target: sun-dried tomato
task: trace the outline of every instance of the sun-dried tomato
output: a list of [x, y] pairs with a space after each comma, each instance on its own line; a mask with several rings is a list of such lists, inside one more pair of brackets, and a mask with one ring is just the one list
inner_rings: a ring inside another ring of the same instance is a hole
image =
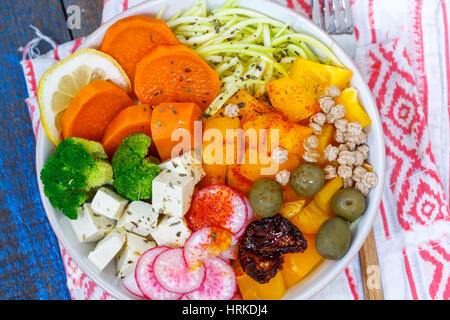
[[254, 221], [248, 226], [240, 242], [239, 249], [239, 259], [242, 267], [245, 272], [256, 281], [260, 283], [266, 283], [273, 277], [274, 277], [280, 268], [283, 261], [282, 254], [291, 253], [304, 252], [307, 247], [307, 242], [298, 228], [288, 220], [278, 214], [275, 216]]

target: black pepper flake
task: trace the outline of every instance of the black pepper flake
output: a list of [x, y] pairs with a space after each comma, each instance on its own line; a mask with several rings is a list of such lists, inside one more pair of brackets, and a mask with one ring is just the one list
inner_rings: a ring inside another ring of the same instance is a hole
[[174, 64], [174, 61], [170, 61], [171, 64]]
[[157, 96], [159, 93], [160, 92], [156, 92], [155, 91], [154, 96]]
[[191, 72], [191, 70], [188, 66], [186, 69], [185, 67], [185, 72], [187, 73]]
[[189, 94], [191, 90], [188, 86], [187, 91]]
[[245, 107], [245, 103], [244, 102], [240, 102], [236, 105], [240, 108], [241, 108]]
[[163, 109], [160, 109], [159, 112], [164, 112], [165, 111], [164, 107]]
[[181, 236], [181, 232], [180, 231], [176, 233], [176, 236], [179, 237]]
[[169, 227], [172, 227], [177, 225], [181, 223], [182, 222], [179, 221], [175, 222], [169, 225]]
[[211, 117], [211, 115], [209, 114], [204, 114], [203, 117], [204, 118], [206, 119]]
[[174, 114], [175, 114], [176, 116], [177, 112], [175, 109], [171, 109]]
[[243, 116], [242, 118], [242, 115], [240, 115], [238, 116], [239, 120], [242, 120]]
[[208, 103], [207, 102], [207, 100], [203, 99], [202, 102], [204, 104]]
[[169, 182], [169, 187], [173, 189], [174, 189], [174, 187], [172, 183], [173, 182]]
[[151, 31], [149, 34], [150, 40], [152, 43], [155, 43], [152, 37]]

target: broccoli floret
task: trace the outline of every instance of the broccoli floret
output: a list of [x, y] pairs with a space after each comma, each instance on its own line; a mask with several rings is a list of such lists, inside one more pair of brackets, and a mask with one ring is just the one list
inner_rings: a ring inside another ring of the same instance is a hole
[[112, 163], [114, 174], [114, 186], [119, 194], [131, 201], [147, 199], [150, 199], [152, 194], [152, 180], [158, 175], [160, 170], [158, 165], [153, 163], [146, 157], [151, 143], [151, 138], [146, 135], [141, 133], [137, 133], [126, 137], [119, 146], [112, 159]]
[[54, 155], [49, 158], [40, 174], [42, 182], [44, 186], [44, 192], [53, 206], [62, 211], [64, 215], [71, 219], [77, 219], [77, 208], [87, 200], [89, 191], [96, 187], [113, 183], [113, 172], [112, 167], [107, 160], [107, 155], [100, 143], [78, 138], [68, 138], [59, 144]]

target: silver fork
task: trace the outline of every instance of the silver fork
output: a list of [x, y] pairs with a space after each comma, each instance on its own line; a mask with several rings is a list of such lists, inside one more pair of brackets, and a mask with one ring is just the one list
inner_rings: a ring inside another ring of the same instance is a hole
[[335, 40], [345, 51], [351, 58], [354, 58], [356, 51], [356, 39], [354, 34], [352, 14], [350, 4], [350, 0], [312, 0], [312, 18], [314, 23], [323, 29], [332, 36]]

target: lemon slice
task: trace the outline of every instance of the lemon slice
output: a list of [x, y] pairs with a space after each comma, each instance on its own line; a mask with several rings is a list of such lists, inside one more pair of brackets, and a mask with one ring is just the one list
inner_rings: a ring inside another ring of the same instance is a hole
[[61, 123], [64, 112], [78, 92], [82, 87], [96, 80], [108, 80], [120, 87], [128, 93], [131, 91], [131, 84], [129, 79], [122, 67], [110, 56], [98, 50], [89, 48], [80, 50], [65, 59], [54, 65], [46, 71], [40, 81], [37, 93], [43, 127], [50, 140], [57, 146], [62, 139], [61, 130]]

